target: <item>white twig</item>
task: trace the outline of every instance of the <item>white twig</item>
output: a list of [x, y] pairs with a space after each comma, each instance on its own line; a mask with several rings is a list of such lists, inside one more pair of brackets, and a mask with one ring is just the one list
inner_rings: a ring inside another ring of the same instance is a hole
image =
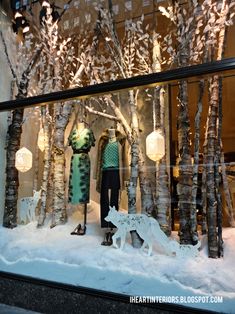
[[117, 117], [107, 114], [103, 112], [98, 111], [93, 109], [88, 106], [84, 106], [85, 109], [90, 113], [104, 117], [108, 119], [120, 122], [120, 121]]

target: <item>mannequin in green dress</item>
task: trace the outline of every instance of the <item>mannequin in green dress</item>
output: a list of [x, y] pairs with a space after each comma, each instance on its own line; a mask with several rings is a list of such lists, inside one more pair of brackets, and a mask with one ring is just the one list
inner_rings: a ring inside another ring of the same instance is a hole
[[73, 155], [71, 159], [70, 173], [69, 188], [69, 202], [73, 205], [77, 207], [82, 204], [84, 211], [84, 221], [83, 228], [80, 223], [71, 234], [83, 235], [86, 231], [86, 221], [87, 207], [87, 203], [89, 203], [90, 193], [90, 159], [88, 154], [91, 148], [91, 147], [95, 145], [95, 139], [92, 130], [85, 127], [85, 124], [82, 122], [78, 122], [75, 129], [72, 132], [69, 138], [69, 143], [73, 150]]

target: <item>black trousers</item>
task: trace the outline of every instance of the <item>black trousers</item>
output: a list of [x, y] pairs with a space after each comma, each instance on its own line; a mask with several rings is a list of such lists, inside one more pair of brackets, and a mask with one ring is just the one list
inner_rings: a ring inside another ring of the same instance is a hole
[[[101, 224], [101, 228], [108, 228], [108, 227], [112, 228], [116, 227], [110, 222], [107, 222], [107, 221], [103, 219], [108, 215], [109, 210], [109, 206], [114, 206], [117, 211], [119, 207], [118, 201], [119, 201], [120, 179], [119, 174], [119, 170], [110, 168], [108, 169], [102, 170], [101, 192], [100, 199], [100, 205], [101, 213], [100, 211]], [[111, 191], [110, 200], [109, 197], [109, 189]]]

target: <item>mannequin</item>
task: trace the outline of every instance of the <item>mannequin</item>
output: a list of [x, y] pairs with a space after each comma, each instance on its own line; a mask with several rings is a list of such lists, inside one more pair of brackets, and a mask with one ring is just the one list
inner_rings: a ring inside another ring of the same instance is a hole
[[73, 150], [73, 155], [71, 159], [70, 173], [69, 188], [69, 202], [73, 205], [78, 209], [79, 204], [81, 204], [83, 208], [84, 220], [83, 227], [80, 223], [71, 234], [74, 235], [84, 235], [86, 231], [87, 204], [89, 201], [90, 179], [90, 159], [88, 154], [91, 148], [91, 147], [95, 145], [95, 139], [92, 130], [86, 128], [84, 122], [78, 121], [75, 128], [72, 132], [69, 138], [69, 145], [71, 145]]
[[117, 211], [119, 207], [119, 200], [120, 190], [123, 189], [127, 166], [127, 163], [125, 163], [125, 149], [126, 137], [114, 128], [104, 130], [99, 140], [98, 149], [96, 176], [97, 184], [96, 188], [100, 195], [100, 208], [101, 228], [107, 228], [104, 236], [104, 240], [101, 245], [112, 245], [112, 230], [115, 226], [111, 223], [104, 220], [104, 219], [108, 214], [109, 210], [109, 206], [115, 206]]
[[76, 127], [77, 131], [80, 132], [85, 129], [85, 123], [83, 122], [77, 122]]
[[116, 134], [116, 130], [112, 128], [110, 129], [108, 129], [109, 137], [109, 143], [116, 142], [117, 141]]

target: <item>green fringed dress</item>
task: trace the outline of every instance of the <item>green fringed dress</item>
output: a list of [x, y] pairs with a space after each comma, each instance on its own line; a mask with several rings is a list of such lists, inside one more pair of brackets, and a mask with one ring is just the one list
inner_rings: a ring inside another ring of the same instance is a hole
[[95, 146], [95, 138], [93, 133], [91, 129], [86, 128], [81, 131], [74, 129], [69, 138], [69, 143], [73, 150], [73, 155], [71, 161], [70, 169], [69, 192], [69, 202], [72, 204], [85, 204], [89, 202], [90, 196], [90, 159], [88, 154], [92, 146]]

